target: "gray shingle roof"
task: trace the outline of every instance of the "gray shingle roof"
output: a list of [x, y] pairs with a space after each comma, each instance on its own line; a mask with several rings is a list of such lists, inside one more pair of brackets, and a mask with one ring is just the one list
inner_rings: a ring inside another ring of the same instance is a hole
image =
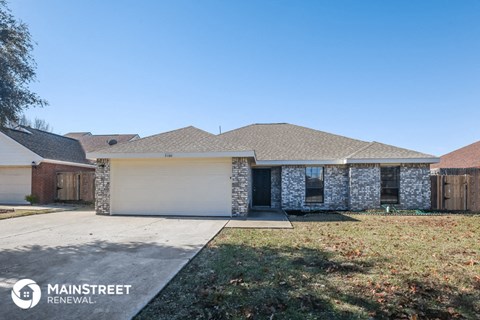
[[331, 160], [342, 159], [369, 143], [362, 141], [348, 138], [304, 127], [283, 123], [276, 124], [255, 124], [244, 127], [223, 133], [219, 136], [225, 141], [234, 142], [247, 146], [254, 149], [258, 160]]
[[325, 161], [340, 162], [346, 159], [430, 159], [434, 162], [435, 157], [414, 151], [375, 142], [366, 142], [295, 125], [283, 123], [276, 124], [254, 124], [220, 134], [215, 135], [191, 126], [184, 128], [128, 142], [93, 152], [105, 155], [119, 153], [183, 153], [243, 151], [254, 151], [257, 161]]
[[388, 158], [399, 158], [403, 159], [416, 158], [434, 158], [434, 156], [410, 150], [376, 142], [375, 141], [370, 143], [365, 147], [361, 149], [346, 158], [353, 159], [365, 159]]
[[102, 152], [109, 153], [186, 153], [209, 152], [245, 151], [245, 148], [222, 140], [217, 136], [192, 126], [187, 127], [167, 132], [135, 140], [126, 143], [115, 145], [111, 147], [95, 151], [102, 154]]
[[90, 164], [90, 162], [86, 159], [84, 151], [78, 140], [73, 139], [59, 135], [27, 127], [20, 127], [25, 130], [20, 130], [5, 128], [1, 128], [0, 131], [8, 136], [17, 142], [45, 159], [73, 162], [84, 164]]

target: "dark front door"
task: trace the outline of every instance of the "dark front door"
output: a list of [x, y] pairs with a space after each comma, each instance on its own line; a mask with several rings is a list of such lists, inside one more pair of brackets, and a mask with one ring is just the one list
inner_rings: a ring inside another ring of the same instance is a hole
[[253, 169], [253, 206], [271, 206], [271, 169]]

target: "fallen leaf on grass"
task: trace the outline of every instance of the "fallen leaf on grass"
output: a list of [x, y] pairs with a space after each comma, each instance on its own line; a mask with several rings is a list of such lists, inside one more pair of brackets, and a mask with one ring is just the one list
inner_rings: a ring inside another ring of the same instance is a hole
[[229, 283], [235, 285], [237, 285], [243, 283], [243, 279], [239, 278], [237, 279], [231, 279]]
[[468, 261], [464, 262], [464, 265], [471, 266], [476, 265], [474, 264], [478, 264], [477, 263], [475, 260], [471, 259]]
[[418, 289], [417, 288], [415, 285], [411, 285], [413, 286], [410, 286], [410, 292], [414, 294], [416, 293]]

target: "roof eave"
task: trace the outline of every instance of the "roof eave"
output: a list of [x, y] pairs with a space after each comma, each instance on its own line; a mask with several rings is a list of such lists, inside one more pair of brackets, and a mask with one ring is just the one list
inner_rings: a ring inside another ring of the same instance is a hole
[[211, 158], [234, 157], [251, 157], [255, 158], [255, 151], [220, 151], [218, 152], [160, 152], [138, 153], [118, 153], [96, 152], [87, 153], [87, 158], [92, 159], [98, 159], [102, 158], [111, 159], [134, 159], [157, 158]]
[[59, 160], [51, 159], [44, 159], [41, 161], [37, 163], [39, 164], [44, 162], [45, 163], [46, 163], [63, 165], [79, 167], [90, 168], [94, 168], [97, 166], [94, 164], [80, 163], [76, 162]]
[[256, 163], [258, 165], [335, 165], [344, 164], [344, 160], [257, 160]]
[[363, 158], [349, 159], [345, 159], [344, 162], [346, 164], [359, 164], [366, 163], [364, 164], [377, 163], [392, 163], [390, 164], [397, 163], [436, 163], [440, 162], [440, 158], [430, 157], [426, 157], [428, 158]]

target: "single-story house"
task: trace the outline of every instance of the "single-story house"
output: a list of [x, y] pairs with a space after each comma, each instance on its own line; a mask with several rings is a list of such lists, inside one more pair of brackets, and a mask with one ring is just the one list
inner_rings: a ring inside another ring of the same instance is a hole
[[97, 162], [96, 181], [96, 210], [98, 214], [123, 215], [169, 215], [224, 216], [246, 215], [251, 207], [268, 207], [289, 210], [360, 210], [378, 208], [384, 203], [393, 204], [398, 208], [411, 209], [425, 209], [430, 207], [430, 164], [440, 161], [436, 157], [426, 154], [376, 142], [366, 142], [299, 126], [283, 123], [273, 124], [254, 124], [216, 135], [203, 131], [192, 126], [120, 144], [87, 154], [89, 158], [95, 158]]
[[432, 164], [430, 166], [432, 173], [439, 174], [446, 174], [450, 172], [460, 172], [457, 169], [480, 168], [480, 141], [471, 144], [453, 151], [440, 157], [440, 162]]
[[116, 134], [98, 135], [94, 135], [90, 132], [70, 132], [63, 136], [78, 140], [82, 146], [85, 152], [92, 152], [96, 150], [106, 148], [114, 145], [118, 143], [122, 143], [131, 141], [139, 138], [139, 134]]
[[25, 195], [34, 195], [39, 203], [50, 203], [55, 201], [57, 193], [57, 172], [94, 172], [95, 166], [92, 162], [86, 159], [85, 151], [77, 140], [24, 126], [19, 126], [14, 129], [10, 128], [0, 128], [0, 204], [26, 204]]

